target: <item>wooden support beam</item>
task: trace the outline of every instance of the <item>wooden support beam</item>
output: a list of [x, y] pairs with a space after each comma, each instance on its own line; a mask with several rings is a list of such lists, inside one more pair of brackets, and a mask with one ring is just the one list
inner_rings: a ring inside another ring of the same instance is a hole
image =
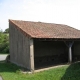
[[69, 63], [73, 62], [72, 61], [72, 46], [74, 42], [70, 42], [69, 45], [68, 49], [69, 47]]
[[33, 39], [30, 39], [30, 68], [31, 72], [34, 72], [34, 48]]
[[68, 60], [70, 64], [72, 61], [72, 46], [74, 42], [75, 41], [68, 41], [64, 43], [67, 45], [68, 49]]
[[69, 61], [71, 64], [72, 60], [72, 49], [71, 48], [73, 47], [69, 46], [69, 55], [68, 53], [69, 57]]

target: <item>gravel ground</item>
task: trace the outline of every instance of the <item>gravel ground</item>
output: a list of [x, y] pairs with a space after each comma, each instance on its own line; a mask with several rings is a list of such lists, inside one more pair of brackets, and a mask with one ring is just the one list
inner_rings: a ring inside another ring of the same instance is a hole
[[8, 55], [4, 54], [6, 55], [0, 54], [0, 61], [5, 60], [7, 56]]
[[0, 75], [0, 80], [3, 80], [1, 76]]

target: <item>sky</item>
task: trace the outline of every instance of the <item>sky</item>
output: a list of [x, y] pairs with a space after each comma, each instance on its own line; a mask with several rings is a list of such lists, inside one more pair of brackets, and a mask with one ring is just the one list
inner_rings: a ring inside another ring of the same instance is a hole
[[80, 30], [80, 0], [0, 0], [0, 29], [4, 30], [3, 31], [7, 28], [9, 27], [9, 19], [18, 20], [32, 21], [41, 22], [53, 23], [62, 24], [68, 25], [75, 28]]

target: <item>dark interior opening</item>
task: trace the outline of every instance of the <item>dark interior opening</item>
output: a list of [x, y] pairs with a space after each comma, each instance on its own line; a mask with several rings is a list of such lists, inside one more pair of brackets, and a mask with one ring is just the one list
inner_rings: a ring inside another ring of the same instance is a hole
[[34, 40], [34, 61], [35, 69], [37, 69], [41, 68], [50, 67], [56, 65], [63, 64], [68, 62], [68, 48], [63, 41], [46, 41]]
[[80, 61], [80, 41], [75, 41], [73, 46], [72, 49], [73, 61], [73, 62]]

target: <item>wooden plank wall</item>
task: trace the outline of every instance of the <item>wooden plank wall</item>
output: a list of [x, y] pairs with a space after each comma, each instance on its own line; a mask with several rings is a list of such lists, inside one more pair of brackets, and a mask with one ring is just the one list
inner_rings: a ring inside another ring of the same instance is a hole
[[14, 26], [16, 25], [11, 25], [13, 24], [9, 23], [10, 33], [10, 38], [9, 36], [10, 44], [10, 58], [11, 62], [12, 62], [20, 66], [24, 67], [28, 69], [30, 69], [30, 41], [29, 37], [27, 37], [19, 30]]

